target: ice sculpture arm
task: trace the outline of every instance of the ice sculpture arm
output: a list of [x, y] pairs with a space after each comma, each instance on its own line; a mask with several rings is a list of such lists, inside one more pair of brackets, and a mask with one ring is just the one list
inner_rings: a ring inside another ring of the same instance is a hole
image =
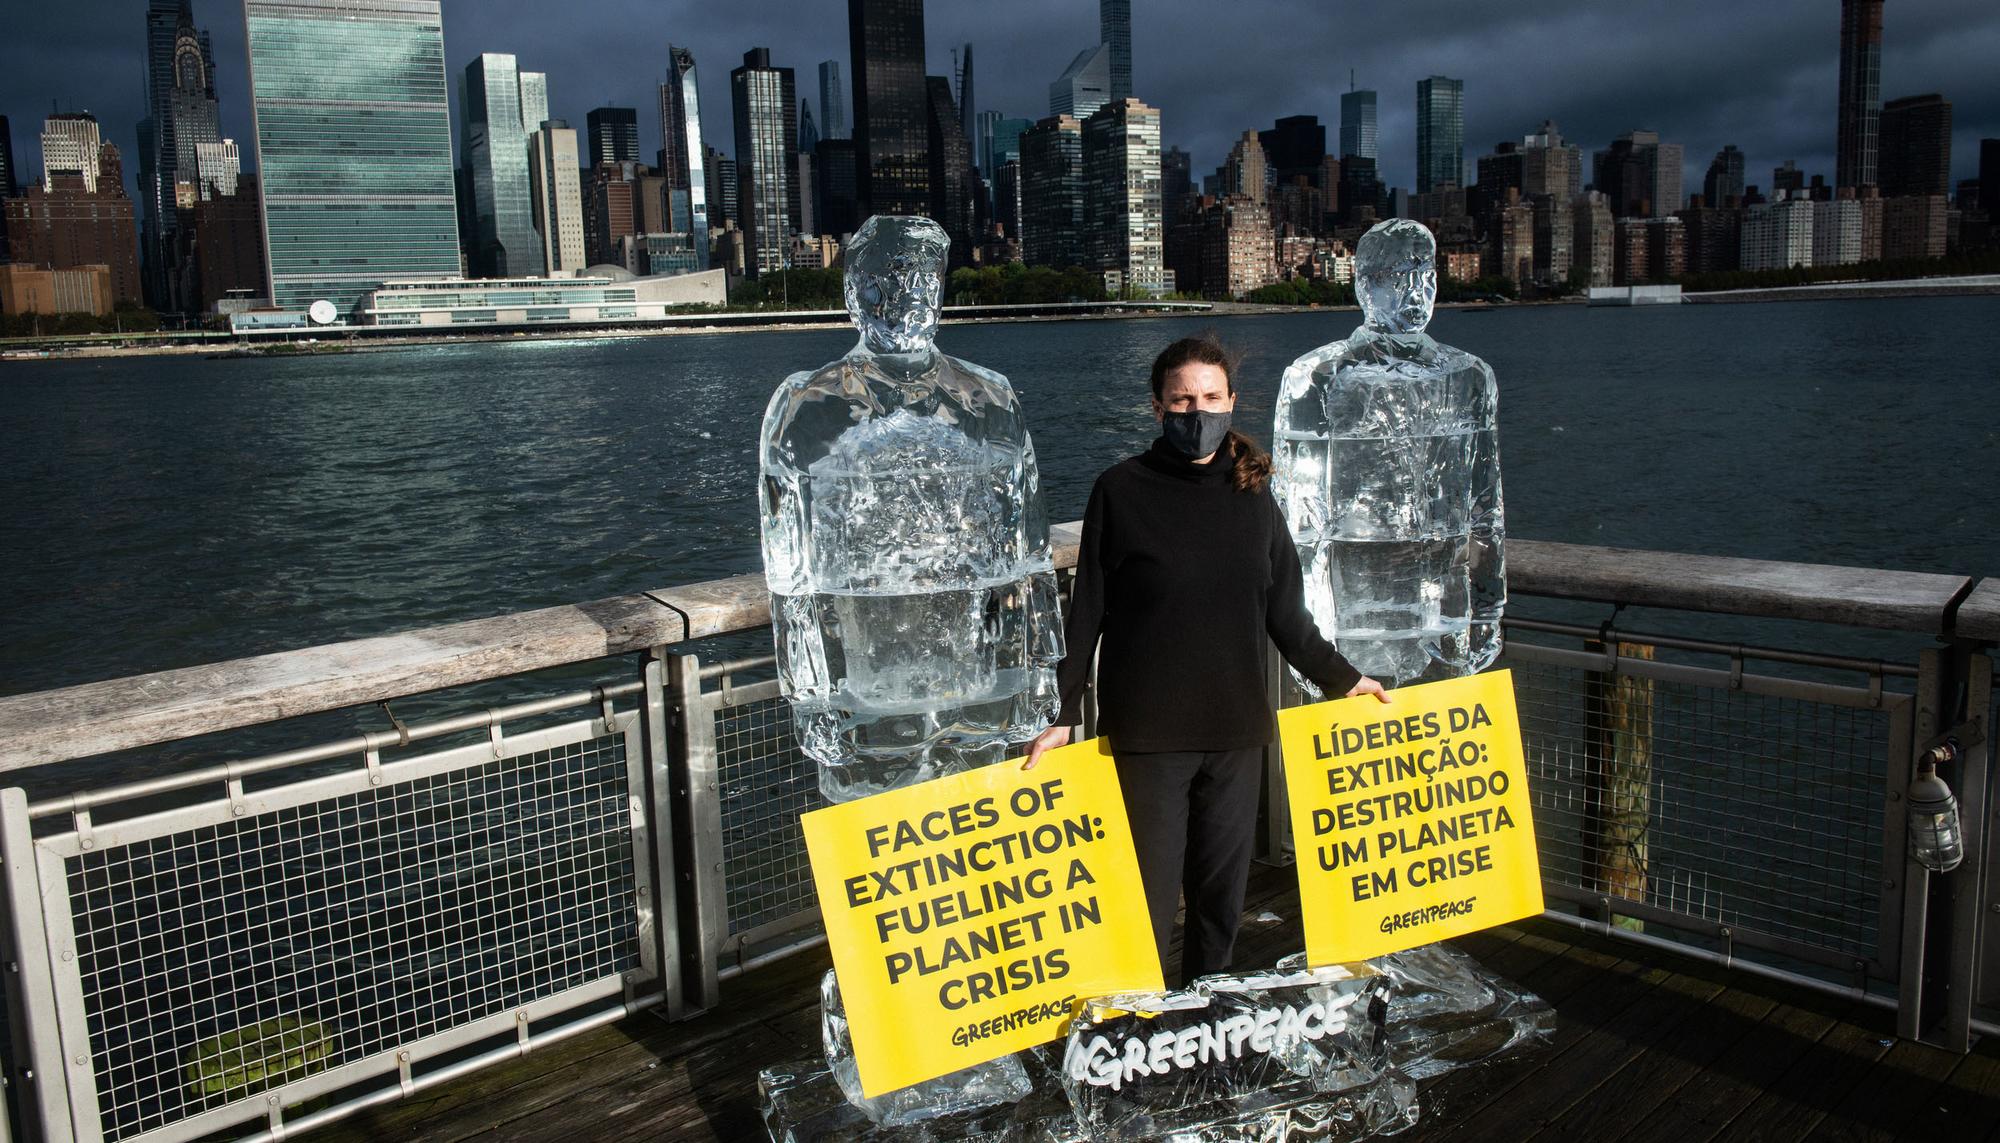
[[1105, 610], [1105, 577], [1103, 565], [1103, 493], [1101, 480], [1093, 487], [1084, 518], [1074, 581], [1064, 632], [1065, 655], [1058, 668], [1058, 683], [1061, 700], [1060, 710], [1052, 726], [1081, 725], [1081, 700], [1103, 622]]
[[1506, 602], [1504, 505], [1497, 442], [1497, 412], [1492, 395], [1497, 388], [1490, 369], [1481, 363], [1489, 396], [1487, 403], [1488, 431], [1477, 434], [1472, 466], [1472, 511], [1469, 533], [1468, 571], [1470, 583], [1469, 665], [1474, 672], [1486, 669], [1498, 658], [1502, 648], [1500, 623]]
[[1265, 496], [1271, 518], [1270, 566], [1272, 579], [1267, 599], [1266, 630], [1286, 660], [1330, 697], [1345, 695], [1363, 676], [1324, 637], [1306, 606], [1303, 574], [1299, 556], [1286, 521], [1274, 498]]

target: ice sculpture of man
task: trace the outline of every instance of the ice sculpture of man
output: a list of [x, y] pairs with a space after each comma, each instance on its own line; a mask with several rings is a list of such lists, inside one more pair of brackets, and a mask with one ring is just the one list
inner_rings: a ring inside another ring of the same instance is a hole
[[764, 418], [760, 449], [762, 542], [781, 687], [791, 703], [801, 748], [821, 765], [821, 789], [829, 801], [844, 801], [1002, 759], [1047, 726], [1059, 706], [1054, 669], [1063, 654], [1061, 623], [1036, 460], [1019, 401], [1005, 376], [939, 352], [932, 342], [939, 320], [948, 237], [936, 223], [919, 217], [874, 216], [861, 225], [846, 250], [845, 298], [862, 339], [847, 355], [816, 370], [792, 374], [775, 391]]
[[1436, 294], [1435, 242], [1426, 227], [1407, 219], [1389, 219], [1366, 231], [1357, 245], [1355, 283], [1364, 322], [1347, 338], [1306, 353], [1286, 369], [1275, 411], [1275, 489], [1304, 564], [1308, 604], [1322, 631], [1357, 668], [1369, 676], [1405, 683], [1474, 673], [1490, 665], [1501, 651], [1500, 621], [1506, 600], [1501, 478], [1496, 439], [1496, 383], [1484, 361], [1426, 335]]

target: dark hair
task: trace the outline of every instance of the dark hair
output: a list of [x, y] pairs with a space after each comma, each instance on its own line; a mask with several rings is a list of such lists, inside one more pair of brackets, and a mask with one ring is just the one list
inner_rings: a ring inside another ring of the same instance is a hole
[[[1151, 392], [1156, 401], [1161, 397], [1167, 376], [1188, 364], [1207, 364], [1222, 369], [1231, 395], [1235, 393], [1232, 375], [1235, 363], [1229, 351], [1212, 335], [1181, 338], [1168, 346], [1154, 359], [1151, 370]], [[1224, 446], [1233, 456], [1232, 484], [1238, 492], [1260, 492], [1272, 473], [1272, 459], [1245, 434], [1233, 428], [1227, 434]]]

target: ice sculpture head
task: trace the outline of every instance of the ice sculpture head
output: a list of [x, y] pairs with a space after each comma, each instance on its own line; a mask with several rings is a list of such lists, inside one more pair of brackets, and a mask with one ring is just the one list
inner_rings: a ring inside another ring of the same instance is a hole
[[1414, 220], [1395, 218], [1374, 225], [1357, 243], [1355, 272], [1358, 298], [1367, 326], [1379, 332], [1393, 334], [1416, 334], [1429, 324], [1437, 291], [1435, 262], [1436, 242], [1428, 229]]
[[844, 293], [848, 312], [861, 332], [865, 348], [879, 354], [910, 354], [930, 348], [938, 325], [949, 240], [937, 222], [918, 216], [876, 215], [867, 219], [852, 237], [845, 253]]

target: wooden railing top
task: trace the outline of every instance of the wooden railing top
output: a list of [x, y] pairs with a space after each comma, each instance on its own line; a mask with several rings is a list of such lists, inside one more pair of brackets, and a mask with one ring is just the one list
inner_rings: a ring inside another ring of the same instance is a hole
[[[9, 697], [0, 697], [0, 772], [287, 719], [760, 627], [769, 623], [768, 597], [762, 575], [747, 575], [666, 589]], [[1521, 594], [1805, 620], [1933, 634], [1956, 634], [2000, 642], [2000, 583], [1988, 579], [1976, 593], [1968, 577], [1737, 559], [1515, 540], [1508, 545], [1510, 591]], [[1080, 524], [1052, 528], [1055, 564], [1065, 568], [1075, 564]]]
[[1967, 596], [1958, 608], [1953, 633], [1963, 638], [2000, 643], [2000, 578], [1988, 578], [1981, 581]]
[[1507, 548], [1509, 589], [1525, 594], [1697, 611], [1800, 620], [1937, 635], [1953, 634], [1954, 615], [1974, 584], [1972, 577], [1541, 542], [1510, 541]]

